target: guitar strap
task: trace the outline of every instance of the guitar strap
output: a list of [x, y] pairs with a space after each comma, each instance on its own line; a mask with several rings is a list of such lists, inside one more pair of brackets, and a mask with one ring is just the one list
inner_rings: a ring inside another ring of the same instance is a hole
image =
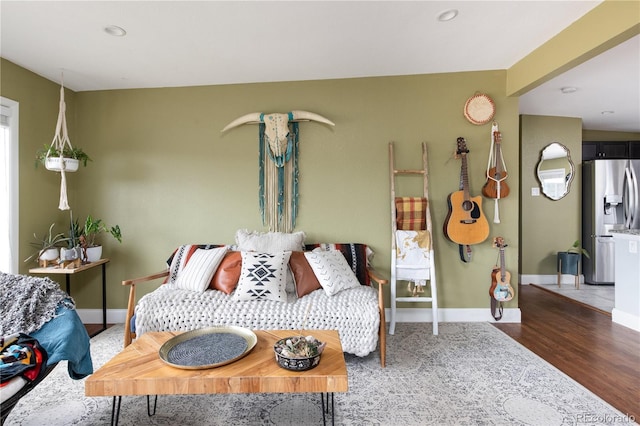
[[459, 255], [462, 262], [467, 263], [471, 261], [472, 259], [472, 249], [470, 245], [461, 245], [460, 243], [459, 248]]
[[490, 297], [491, 305], [491, 313], [495, 320], [498, 321], [502, 318], [503, 312], [503, 306], [502, 302], [498, 302], [494, 297]]

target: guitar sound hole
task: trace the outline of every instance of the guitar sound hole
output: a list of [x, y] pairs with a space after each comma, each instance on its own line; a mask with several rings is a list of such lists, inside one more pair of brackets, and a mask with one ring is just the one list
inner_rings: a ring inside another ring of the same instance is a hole
[[469, 200], [464, 200], [462, 204], [462, 207], [464, 211], [469, 211], [473, 209], [474, 205], [474, 203]]

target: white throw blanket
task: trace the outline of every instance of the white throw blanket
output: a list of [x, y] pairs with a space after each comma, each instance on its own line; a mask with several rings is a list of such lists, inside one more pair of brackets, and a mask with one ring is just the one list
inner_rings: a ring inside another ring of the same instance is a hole
[[425, 285], [426, 280], [430, 278], [430, 249], [431, 245], [430, 240], [430, 233], [427, 231], [416, 231], [396, 230], [396, 278], [399, 280], [413, 281], [420, 285]]
[[380, 320], [376, 289], [368, 286], [361, 286], [342, 291], [332, 296], [327, 296], [322, 288], [298, 299], [295, 294], [288, 293], [287, 303], [267, 300], [253, 301], [234, 301], [231, 296], [216, 290], [208, 290], [203, 293], [173, 288], [165, 284], [156, 290], [142, 297], [136, 307], [135, 328], [137, 337], [149, 331], [188, 331], [200, 328], [215, 326], [238, 326], [256, 330], [282, 329], [299, 330], [303, 327], [307, 310], [311, 306], [304, 329], [338, 330], [344, 352], [365, 356], [376, 350]]

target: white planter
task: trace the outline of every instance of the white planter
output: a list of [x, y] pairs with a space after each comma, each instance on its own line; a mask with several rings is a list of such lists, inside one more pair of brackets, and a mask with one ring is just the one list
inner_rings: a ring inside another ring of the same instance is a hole
[[39, 256], [40, 261], [41, 260], [52, 261], [58, 259], [59, 255], [59, 251], [58, 248], [50, 248], [46, 250]]
[[77, 247], [75, 248], [69, 249], [61, 248], [60, 251], [60, 256], [62, 260], [70, 261], [81, 257], [81, 248]]
[[87, 261], [92, 262], [99, 261], [102, 257], [102, 246], [97, 246], [93, 247], [87, 247], [86, 249]]
[[79, 160], [74, 159], [70, 158], [58, 157], [48, 157], [45, 162], [45, 166], [47, 170], [53, 171], [60, 172], [64, 166], [65, 172], [74, 172], [78, 170], [79, 166]]

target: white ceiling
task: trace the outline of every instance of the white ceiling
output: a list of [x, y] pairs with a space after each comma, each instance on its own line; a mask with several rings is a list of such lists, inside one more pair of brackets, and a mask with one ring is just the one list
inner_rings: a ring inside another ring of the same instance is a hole
[[[58, 81], [64, 72], [64, 85], [75, 91], [227, 84], [421, 74], [482, 70], [507, 69], [597, 5], [600, 1], [284, 1], [66, 1], [19, 1], [1, 0], [0, 5], [0, 53], [2, 57], [51, 80]], [[521, 96], [521, 114], [583, 117], [583, 128], [598, 130], [640, 131], [640, 35], [631, 40]], [[440, 12], [454, 8], [460, 10], [457, 19], [440, 23], [436, 18]], [[108, 36], [103, 30], [108, 25], [117, 25], [128, 31], [125, 37]], [[580, 90], [570, 95], [559, 95], [559, 87], [574, 86]], [[602, 115], [605, 110], [616, 113]]]

